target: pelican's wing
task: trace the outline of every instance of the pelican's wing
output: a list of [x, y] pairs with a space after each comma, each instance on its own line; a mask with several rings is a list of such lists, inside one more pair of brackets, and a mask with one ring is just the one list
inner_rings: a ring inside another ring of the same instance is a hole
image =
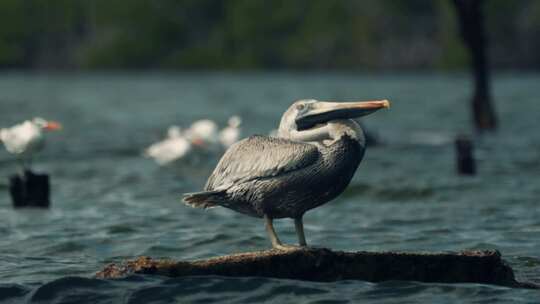
[[292, 141], [285, 139], [262, 136], [251, 136], [232, 145], [225, 153], [207, 182], [204, 190], [214, 190], [222, 188], [226, 188], [235, 183], [256, 179], [271, 177], [306, 167], [316, 162], [320, 155], [319, 151], [315, 145]]

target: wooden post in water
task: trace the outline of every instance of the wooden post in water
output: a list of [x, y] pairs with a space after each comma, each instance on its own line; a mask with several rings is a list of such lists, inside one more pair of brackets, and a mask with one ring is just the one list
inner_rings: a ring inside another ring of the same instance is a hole
[[469, 50], [471, 57], [472, 69], [474, 76], [474, 94], [471, 102], [473, 118], [476, 129], [480, 131], [489, 130], [495, 130], [497, 126], [496, 114], [491, 101], [490, 89], [489, 64], [486, 54], [486, 48], [487, 40], [484, 25], [484, 17], [482, 11], [482, 7], [483, 0], [453, 0], [456, 10], [460, 26], [462, 39]]
[[9, 185], [10, 194], [15, 208], [22, 207], [37, 207], [48, 208], [50, 205], [50, 189], [49, 176], [46, 174], [36, 174], [29, 170], [25, 170], [23, 175], [18, 174], [10, 176]]
[[458, 135], [455, 140], [456, 154], [456, 166], [458, 174], [463, 175], [476, 175], [476, 167], [474, 155], [474, 146], [472, 140], [468, 136], [462, 135]]

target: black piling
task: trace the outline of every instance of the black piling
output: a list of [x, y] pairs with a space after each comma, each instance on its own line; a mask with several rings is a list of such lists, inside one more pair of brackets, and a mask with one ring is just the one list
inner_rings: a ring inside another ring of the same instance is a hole
[[491, 100], [490, 89], [490, 79], [489, 62], [487, 54], [487, 36], [484, 21], [484, 16], [482, 7], [484, 0], [452, 0], [455, 6], [463, 40], [470, 53], [471, 59], [472, 70], [474, 78], [474, 93], [471, 104], [473, 117], [476, 128], [480, 131], [496, 130], [497, 125], [496, 111]]
[[19, 174], [10, 176], [9, 183], [9, 188], [12, 199], [13, 205], [15, 208], [26, 207], [35, 207], [48, 208], [50, 205], [50, 189], [49, 176], [46, 174], [38, 174], [34, 173], [29, 170], [25, 170], [23, 175]]
[[456, 155], [456, 159], [457, 163], [456, 165], [458, 174], [463, 175], [476, 175], [476, 167], [474, 155], [474, 147], [473, 142], [468, 136], [460, 135], [455, 139]]

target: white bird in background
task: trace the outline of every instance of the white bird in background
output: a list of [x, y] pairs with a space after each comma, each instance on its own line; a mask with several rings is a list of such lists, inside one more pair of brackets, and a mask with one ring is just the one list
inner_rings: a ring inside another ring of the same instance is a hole
[[167, 137], [163, 140], [159, 142], [153, 144], [147, 148], [144, 152], [144, 156], [152, 158], [160, 165], [166, 165], [184, 157], [191, 151], [192, 147], [191, 142], [184, 135], [180, 127], [176, 126], [170, 126], [167, 132]]
[[60, 123], [53, 121], [48, 121], [42, 118], [36, 117], [31, 120], [27, 120], [9, 128], [0, 129], [0, 140], [4, 145], [7, 151], [12, 154], [16, 155], [21, 165], [23, 170], [28, 170], [31, 164], [33, 155], [43, 149], [45, 142], [43, 134], [43, 131], [53, 131], [60, 130], [62, 127]]
[[224, 148], [226, 149], [233, 144], [239, 140], [241, 133], [240, 127], [241, 123], [241, 118], [235, 115], [229, 118], [228, 122], [228, 126], [221, 130], [219, 134], [219, 140]]
[[177, 126], [173, 126], [169, 127], [166, 138], [146, 148], [143, 155], [153, 159], [161, 166], [167, 165], [178, 160], [188, 158], [190, 162], [198, 162], [200, 156], [211, 155], [220, 151], [220, 143], [226, 148], [238, 140], [240, 136], [240, 132], [239, 127], [242, 121], [238, 116], [234, 116], [229, 119], [229, 125], [218, 133], [218, 125], [213, 121], [208, 119], [204, 119], [193, 122], [188, 129], [184, 130]]
[[218, 128], [217, 124], [213, 121], [208, 119], [201, 119], [203, 120], [198, 120], [192, 123], [190, 127], [186, 130], [185, 134], [190, 140], [193, 144], [200, 148], [204, 150], [214, 150], [219, 143], [218, 132]]

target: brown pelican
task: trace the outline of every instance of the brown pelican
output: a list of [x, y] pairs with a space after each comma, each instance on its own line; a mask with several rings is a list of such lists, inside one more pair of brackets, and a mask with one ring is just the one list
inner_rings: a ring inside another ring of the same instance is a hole
[[205, 191], [184, 194], [184, 202], [193, 207], [207, 208], [221, 206], [252, 216], [265, 219], [266, 229], [274, 248], [283, 249], [290, 247], [281, 243], [273, 227], [273, 218], [293, 218], [300, 246], [307, 246], [304, 234], [302, 218], [305, 212], [328, 202], [343, 192], [352, 178], [363, 156], [365, 149], [365, 137], [359, 125], [352, 119], [366, 115], [389, 106], [388, 100], [357, 102], [326, 102], [314, 100], [299, 100], [292, 104], [282, 117], [277, 137], [251, 136], [232, 145], [225, 153], [206, 183]]

